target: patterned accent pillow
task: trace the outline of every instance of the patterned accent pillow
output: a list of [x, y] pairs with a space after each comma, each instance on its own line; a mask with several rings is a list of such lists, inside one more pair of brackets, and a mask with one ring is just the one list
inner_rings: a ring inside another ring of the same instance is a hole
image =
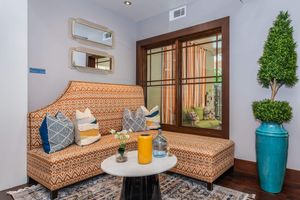
[[143, 110], [139, 107], [135, 113], [131, 112], [129, 109], [125, 108], [123, 115], [123, 130], [127, 130], [131, 129], [133, 132], [144, 131], [146, 130], [146, 121]]
[[189, 112], [189, 118], [193, 121], [198, 121], [199, 119], [198, 115], [193, 111]]
[[63, 149], [68, 146], [74, 142], [74, 126], [71, 120], [68, 119], [63, 113], [59, 112], [54, 117], [47, 113], [43, 121], [39, 130], [42, 141], [42, 145], [45, 152], [49, 154]]
[[199, 120], [203, 120], [204, 118], [204, 108], [202, 107], [194, 107], [194, 111], [197, 115], [199, 119]]
[[216, 118], [215, 119], [215, 114], [214, 110], [209, 107], [205, 107], [204, 110], [204, 120], [215, 120]]
[[161, 128], [160, 123], [160, 118], [159, 107], [158, 105], [154, 107], [149, 111], [146, 107], [142, 106], [141, 107], [142, 111], [143, 110], [146, 120], [147, 131], [148, 130], [156, 130]]
[[75, 125], [75, 140], [78, 145], [82, 146], [91, 144], [97, 141], [101, 138], [101, 136], [99, 132], [99, 124], [98, 124], [96, 119], [95, 118], [92, 114], [90, 110], [91, 109], [85, 108], [87, 109], [83, 112], [76, 110], [76, 119], [74, 123]]

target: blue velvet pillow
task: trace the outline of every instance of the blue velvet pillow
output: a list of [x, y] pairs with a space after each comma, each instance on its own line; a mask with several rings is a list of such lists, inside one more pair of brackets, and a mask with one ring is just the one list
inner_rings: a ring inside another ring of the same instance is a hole
[[42, 145], [45, 152], [48, 153], [52, 153], [63, 149], [73, 143], [74, 143], [74, 126], [71, 120], [68, 119], [63, 113], [59, 112], [58, 112], [55, 117], [54, 117], [47, 113], [43, 121], [39, 130], [42, 141]]

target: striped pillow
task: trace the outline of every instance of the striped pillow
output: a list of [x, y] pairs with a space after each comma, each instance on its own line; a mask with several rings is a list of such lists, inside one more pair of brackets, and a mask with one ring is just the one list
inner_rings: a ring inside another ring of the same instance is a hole
[[147, 131], [148, 130], [156, 130], [160, 128], [161, 128], [160, 123], [160, 118], [159, 107], [158, 105], [154, 107], [149, 111], [146, 107], [142, 106], [141, 107], [142, 111], [143, 110], [146, 120]]
[[74, 125], [75, 123], [75, 140], [78, 145], [82, 146], [91, 144], [99, 140], [101, 136], [99, 132], [99, 125], [89, 109], [88, 108], [83, 112], [79, 112], [81, 111], [76, 110], [76, 119]]

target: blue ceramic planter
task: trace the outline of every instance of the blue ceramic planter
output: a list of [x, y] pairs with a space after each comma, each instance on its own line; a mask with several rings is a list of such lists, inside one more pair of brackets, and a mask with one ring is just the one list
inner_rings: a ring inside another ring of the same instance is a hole
[[260, 126], [256, 130], [256, 153], [258, 173], [260, 182], [260, 187], [265, 191], [272, 193], [279, 193], [282, 188], [284, 180], [286, 168], [288, 147], [288, 133], [281, 124], [274, 123], [262, 122]]

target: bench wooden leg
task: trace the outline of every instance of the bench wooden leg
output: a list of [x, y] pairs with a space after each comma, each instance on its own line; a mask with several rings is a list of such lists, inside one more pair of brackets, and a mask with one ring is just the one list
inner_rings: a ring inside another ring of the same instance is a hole
[[50, 199], [53, 200], [57, 198], [58, 194], [58, 190], [53, 190], [55, 191], [50, 191]]
[[232, 173], [234, 172], [234, 166], [231, 167], [226, 171], [231, 174]]
[[[57, 198], [58, 194], [58, 190], [53, 190], [55, 191], [50, 191], [50, 199], [53, 200]], [[28, 176], [27, 178], [28, 180], [28, 184], [33, 185], [38, 184], [38, 182], [33, 179], [32, 178]]]
[[213, 189], [213, 183], [208, 183], [207, 181], [207, 190], [212, 191]]
[[33, 179], [32, 178], [28, 176], [27, 179], [28, 180], [28, 184], [33, 185], [39, 183]]

